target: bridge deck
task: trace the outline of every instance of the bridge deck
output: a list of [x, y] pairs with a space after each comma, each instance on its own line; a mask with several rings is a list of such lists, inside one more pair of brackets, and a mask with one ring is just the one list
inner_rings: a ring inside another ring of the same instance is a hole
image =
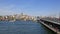
[[39, 21], [48, 28], [57, 33], [58, 34], [60, 34], [60, 32], [53, 28], [43, 22]]
[[53, 20], [42, 19], [43, 20], [47, 21], [60, 25], [60, 23], [59, 22], [51, 21]]

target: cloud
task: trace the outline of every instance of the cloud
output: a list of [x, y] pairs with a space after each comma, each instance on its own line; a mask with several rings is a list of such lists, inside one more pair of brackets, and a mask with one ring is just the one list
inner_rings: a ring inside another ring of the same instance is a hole
[[9, 15], [16, 14], [17, 13], [17, 9], [15, 12], [16, 7], [15, 9], [15, 5], [9, 5], [7, 6], [1, 6], [3, 7], [0, 6], [1, 7], [0, 10], [0, 15]]

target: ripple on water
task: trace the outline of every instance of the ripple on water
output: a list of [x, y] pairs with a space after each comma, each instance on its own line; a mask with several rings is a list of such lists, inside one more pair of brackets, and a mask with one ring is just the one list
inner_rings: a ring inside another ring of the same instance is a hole
[[52, 34], [52, 32], [50, 32], [44, 28], [41, 24], [31, 21], [19, 21], [11, 22], [7, 21], [4, 21], [0, 22], [0, 34], [50, 34], [48, 33]]

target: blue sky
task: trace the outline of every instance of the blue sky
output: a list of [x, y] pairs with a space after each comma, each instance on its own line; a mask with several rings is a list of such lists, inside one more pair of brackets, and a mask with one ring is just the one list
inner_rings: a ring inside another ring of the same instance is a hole
[[36, 16], [40, 16], [40, 15], [44, 16], [48, 16], [53, 15], [51, 16], [56, 15], [58, 15], [60, 11], [60, 0], [0, 0], [0, 15], [5, 15], [18, 14], [22, 13], [30, 15], [34, 16], [32, 15]]

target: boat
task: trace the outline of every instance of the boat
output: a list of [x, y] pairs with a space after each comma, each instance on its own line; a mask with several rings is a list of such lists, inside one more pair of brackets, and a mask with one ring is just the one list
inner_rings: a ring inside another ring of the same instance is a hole
[[8, 22], [15, 22], [17, 20], [11, 20]]

